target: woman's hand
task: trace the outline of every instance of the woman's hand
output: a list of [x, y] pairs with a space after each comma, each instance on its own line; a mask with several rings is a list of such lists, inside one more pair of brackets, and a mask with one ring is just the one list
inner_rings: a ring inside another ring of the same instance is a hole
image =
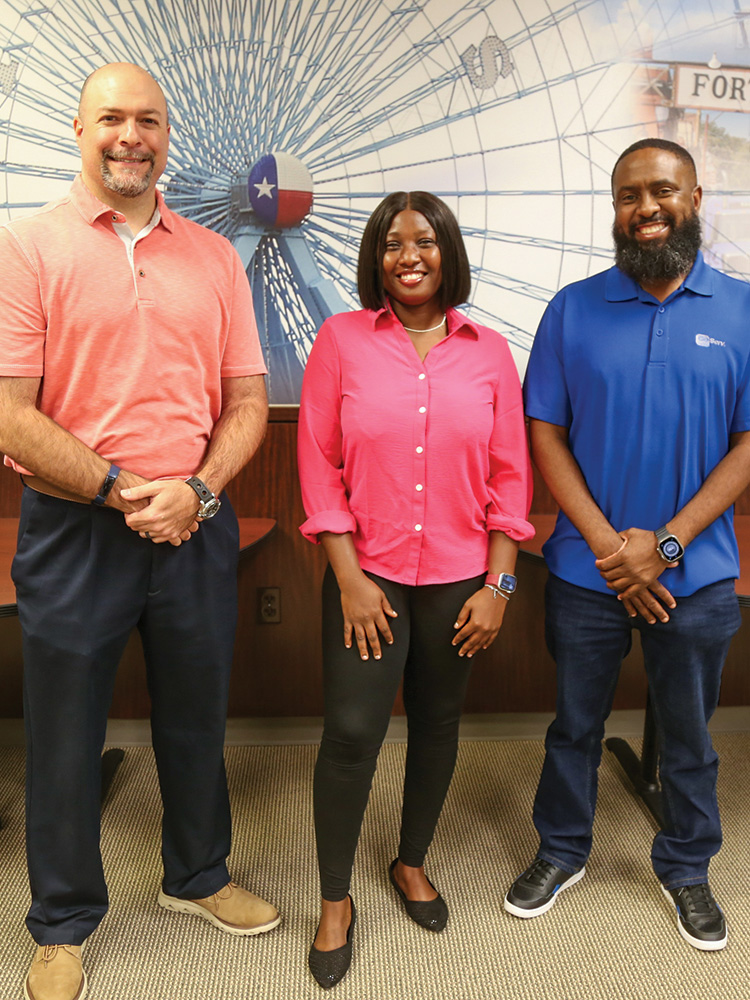
[[460, 629], [452, 641], [453, 646], [461, 645], [457, 655], [472, 657], [478, 650], [488, 648], [495, 639], [501, 627], [508, 600], [501, 596], [495, 596], [489, 588], [483, 587], [471, 596], [463, 605], [453, 628]]
[[361, 660], [369, 660], [368, 642], [375, 660], [381, 659], [380, 635], [389, 644], [394, 643], [388, 619], [398, 617], [381, 588], [364, 574], [361, 574], [341, 587], [341, 602], [344, 621], [344, 646], [351, 648], [353, 634], [356, 641]]

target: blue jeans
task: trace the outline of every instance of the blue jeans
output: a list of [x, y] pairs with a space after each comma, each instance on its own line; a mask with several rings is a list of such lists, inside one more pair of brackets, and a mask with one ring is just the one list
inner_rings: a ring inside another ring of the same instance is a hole
[[720, 581], [678, 600], [668, 623], [649, 624], [640, 616], [631, 620], [615, 596], [580, 588], [550, 574], [546, 592], [546, 642], [557, 666], [557, 715], [546, 734], [546, 755], [532, 816], [541, 840], [538, 856], [572, 873], [582, 868], [590, 852], [605, 721], [610, 712], [622, 660], [630, 649], [633, 628], [639, 629], [657, 732], [665, 827], [654, 838], [651, 857], [655, 873], [667, 888], [706, 882], [709, 860], [721, 847], [721, 829], [716, 796], [718, 761], [706, 726], [718, 703], [722, 667], [731, 641], [741, 622], [733, 580]]

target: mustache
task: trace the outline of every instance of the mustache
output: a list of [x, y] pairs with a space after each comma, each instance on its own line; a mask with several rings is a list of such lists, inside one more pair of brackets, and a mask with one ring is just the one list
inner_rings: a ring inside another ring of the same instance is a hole
[[631, 223], [629, 227], [629, 235], [634, 236], [638, 226], [659, 223], [665, 223], [675, 228], [675, 222], [674, 217], [668, 214], [661, 213], [639, 223]]
[[153, 163], [155, 158], [153, 153], [145, 151], [141, 152], [135, 152], [108, 150], [103, 150], [103, 158], [118, 161], [130, 160], [147, 161]]

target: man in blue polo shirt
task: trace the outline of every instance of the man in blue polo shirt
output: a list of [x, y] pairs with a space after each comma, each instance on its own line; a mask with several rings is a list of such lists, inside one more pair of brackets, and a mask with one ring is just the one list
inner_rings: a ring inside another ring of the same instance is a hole
[[653, 840], [652, 863], [666, 896], [675, 907], [679, 933], [701, 950], [718, 950], [726, 945], [726, 921], [708, 886], [708, 863], [721, 847], [721, 829], [716, 798], [717, 758], [706, 726], [717, 704], [723, 662], [740, 619], [733, 583], [740, 569], [730, 507], [750, 481], [750, 287], [707, 266], [699, 251], [701, 193], [691, 155], [676, 143], [650, 138], [629, 146], [616, 162], [612, 177], [616, 266], [561, 290], [546, 309], [531, 353], [525, 388], [534, 460], [561, 509], [553, 535], [543, 549], [550, 571], [546, 597], [546, 640], [558, 667], [557, 717], [547, 732], [545, 760], [532, 816], [541, 840], [537, 857], [506, 893], [505, 909], [519, 917], [539, 916], [554, 904], [557, 892], [581, 879], [591, 847], [601, 743], [622, 660], [630, 648], [633, 628], [640, 634], [658, 734], [665, 824]]

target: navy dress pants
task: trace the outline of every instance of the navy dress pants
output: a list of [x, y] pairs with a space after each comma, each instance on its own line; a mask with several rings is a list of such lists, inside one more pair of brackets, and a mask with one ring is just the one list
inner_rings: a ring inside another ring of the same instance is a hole
[[709, 859], [719, 851], [722, 838], [716, 791], [718, 760], [707, 726], [718, 702], [722, 669], [729, 645], [741, 622], [733, 580], [718, 581], [687, 597], [679, 597], [667, 623], [648, 624], [642, 617], [630, 618], [614, 595], [583, 589], [550, 574], [546, 594], [546, 635], [548, 647], [557, 665], [557, 714], [546, 735], [546, 755], [534, 807], [534, 822], [540, 837], [539, 857], [572, 873], [581, 869], [590, 853], [605, 721], [611, 709], [621, 663], [630, 648], [633, 628], [639, 630], [658, 739], [664, 825], [654, 838], [651, 857], [655, 874], [668, 889], [707, 881]]
[[185, 898], [205, 898], [229, 882], [226, 859], [230, 849], [231, 824], [223, 756], [228, 691], [236, 618], [237, 521], [228, 503], [187, 542], [178, 547], [147, 541], [127, 527], [120, 512], [45, 496], [28, 487], [24, 490], [17, 552], [12, 569], [23, 635], [25, 716], [27, 740], [27, 850], [32, 901], [26, 924], [38, 944], [81, 944], [103, 918], [109, 904], [100, 855], [100, 761], [116, 670], [132, 628], [138, 626], [143, 643], [152, 708], [152, 735], [163, 804], [162, 851], [165, 893]]

